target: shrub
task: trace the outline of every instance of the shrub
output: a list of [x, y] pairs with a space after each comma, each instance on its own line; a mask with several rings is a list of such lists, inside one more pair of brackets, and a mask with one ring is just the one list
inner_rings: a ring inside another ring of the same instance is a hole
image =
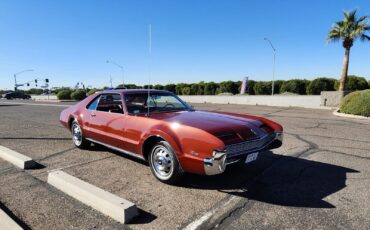
[[250, 95], [255, 95], [255, 93], [254, 88], [253, 90], [255, 83], [256, 85], [256, 81], [252, 80], [248, 80], [247, 84], [246, 93]]
[[164, 86], [164, 89], [171, 92], [176, 93], [176, 85], [174, 84], [168, 84]]
[[221, 93], [227, 93], [238, 94], [239, 92], [239, 88], [241, 84], [241, 82], [226, 81], [219, 83], [219, 88], [218, 92]]
[[69, 100], [71, 99], [71, 95], [72, 91], [68, 89], [66, 89], [59, 91], [57, 94], [57, 98], [60, 100]]
[[345, 113], [370, 117], [370, 89], [366, 90], [353, 92], [344, 97], [341, 103], [340, 108], [340, 112]]
[[274, 82], [274, 94], [279, 94], [280, 92], [280, 91], [282, 84], [286, 81], [281, 80], [277, 80], [275, 81]]
[[310, 82], [308, 86], [307, 87], [307, 91], [306, 89], [307, 94], [312, 95], [320, 95], [321, 91], [334, 91], [335, 89], [335, 84], [336, 80], [331, 78], [317, 78]]
[[204, 89], [205, 85], [204, 82], [200, 82], [199, 84], [198, 82], [198, 88], [196, 94], [197, 95], [204, 95]]
[[190, 95], [191, 89], [191, 88], [187, 86], [183, 88], [182, 89], [182, 95]]
[[153, 86], [153, 89], [162, 90], [164, 89], [164, 86], [159, 84], [157, 84]]
[[25, 91], [29, 94], [41, 95], [44, 91], [43, 89], [36, 88], [32, 88], [30, 89], [27, 91]]
[[102, 91], [98, 89], [93, 88], [95, 89], [90, 89], [87, 93], [88, 97], [89, 96], [99, 91]]
[[[368, 83], [364, 77], [359, 77], [354, 75], [350, 75], [347, 77], [347, 81], [345, 85], [345, 90], [354, 91], [358, 90], [362, 90], [370, 88], [368, 84]], [[338, 80], [335, 85], [335, 89], [338, 90], [339, 88], [340, 83]]]
[[204, 91], [204, 95], [215, 95], [216, 91], [216, 90], [218, 87], [217, 83], [211, 82], [207, 82], [209, 83], [205, 83]]
[[267, 95], [271, 94], [271, 89], [272, 87], [271, 82], [263, 81], [259, 81], [258, 83], [257, 81], [253, 88], [256, 95]]
[[182, 95], [182, 92], [183, 88], [187, 87], [188, 85], [184, 83], [180, 83], [176, 84], [176, 88], [175, 88], [177, 96], [178, 95]]
[[61, 91], [66, 90], [70, 90], [70, 91], [72, 90], [68, 87], [61, 87], [57, 88], [54, 88], [51, 90], [53, 94], [57, 94], [56, 95]]
[[288, 92], [303, 95], [307, 94], [306, 93], [307, 80], [295, 79], [291, 79], [293, 80], [290, 80], [283, 82], [280, 89], [280, 93]]
[[86, 91], [84, 90], [77, 90], [71, 93], [71, 98], [74, 100], [78, 100], [78, 101], [82, 100], [86, 98]]
[[190, 95], [196, 95], [198, 91], [199, 87], [198, 84], [194, 83], [195, 84], [191, 84], [190, 87]]

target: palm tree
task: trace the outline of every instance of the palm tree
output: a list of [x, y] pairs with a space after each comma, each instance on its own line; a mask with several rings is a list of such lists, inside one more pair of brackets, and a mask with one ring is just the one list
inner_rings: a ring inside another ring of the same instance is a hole
[[328, 35], [327, 40], [329, 42], [334, 42], [342, 40], [342, 44], [345, 49], [345, 54], [343, 62], [342, 73], [340, 83], [339, 91], [343, 91], [345, 88], [345, 84], [347, 80], [350, 50], [352, 46], [354, 41], [359, 38], [363, 41], [370, 41], [370, 36], [366, 35], [365, 33], [370, 30], [370, 24], [367, 23], [368, 16], [364, 16], [357, 19], [356, 10], [344, 12], [344, 19], [335, 23], [332, 27]]

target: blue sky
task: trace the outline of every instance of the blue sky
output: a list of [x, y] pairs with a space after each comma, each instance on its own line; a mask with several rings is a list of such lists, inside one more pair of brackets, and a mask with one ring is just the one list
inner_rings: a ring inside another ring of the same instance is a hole
[[[128, 1], [95, 1], [83, 0], [77, 1], [45, 0], [1, 0], [0, 5], [0, 89], [14, 87], [13, 74], [25, 69], [32, 69], [36, 71], [18, 75], [19, 82], [48, 77], [52, 86], [73, 86], [78, 81], [97, 87], [109, 85], [109, 76], [112, 76], [114, 84], [122, 83], [120, 69], [113, 65], [104, 62], [108, 59], [113, 60], [125, 67], [125, 83], [144, 84], [148, 82], [149, 66], [151, 66], [151, 82], [162, 84], [184, 82], [238, 80], [246, 76], [256, 80], [270, 80], [272, 76], [272, 49], [262, 38], [268, 37], [277, 48], [276, 79], [305, 78], [310, 79], [320, 76], [331, 76], [339, 79], [344, 51], [340, 43], [326, 44], [325, 39], [330, 26], [337, 20], [341, 19], [343, 10], [358, 9], [359, 15], [370, 15], [370, 4], [366, 1], [290, 1], [247, 1], [183, 0], [149, 1], [134, 0]], [[356, 42], [351, 52], [349, 73], [364, 76], [370, 80], [370, 43]], [[152, 54], [150, 59], [148, 53], [148, 24], [152, 24]]]

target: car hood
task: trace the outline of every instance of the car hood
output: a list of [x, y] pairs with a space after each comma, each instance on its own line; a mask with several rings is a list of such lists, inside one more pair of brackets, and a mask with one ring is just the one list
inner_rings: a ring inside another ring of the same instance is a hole
[[212, 134], [216, 136], [225, 142], [225, 144], [229, 144], [251, 139], [258, 137], [266, 133], [260, 128], [263, 124], [261, 121], [235, 116], [220, 113], [203, 111], [182, 111], [180, 112], [162, 113], [152, 114], [149, 116], [155, 119], [158, 119], [173, 123], [175, 122], [184, 125], [200, 129]]

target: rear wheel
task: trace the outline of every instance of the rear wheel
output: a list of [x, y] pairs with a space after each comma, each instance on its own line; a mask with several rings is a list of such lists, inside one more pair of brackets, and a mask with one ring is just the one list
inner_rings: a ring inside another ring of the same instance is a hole
[[154, 145], [150, 153], [149, 158], [149, 162], [151, 170], [155, 177], [160, 181], [169, 184], [174, 184], [180, 181], [184, 174], [184, 173], [172, 148], [167, 141], [160, 141]]
[[85, 149], [89, 147], [91, 143], [89, 142], [91, 141], [86, 140], [84, 136], [83, 135], [82, 130], [78, 122], [74, 121], [73, 120], [71, 127], [72, 139], [75, 146], [81, 149]]

